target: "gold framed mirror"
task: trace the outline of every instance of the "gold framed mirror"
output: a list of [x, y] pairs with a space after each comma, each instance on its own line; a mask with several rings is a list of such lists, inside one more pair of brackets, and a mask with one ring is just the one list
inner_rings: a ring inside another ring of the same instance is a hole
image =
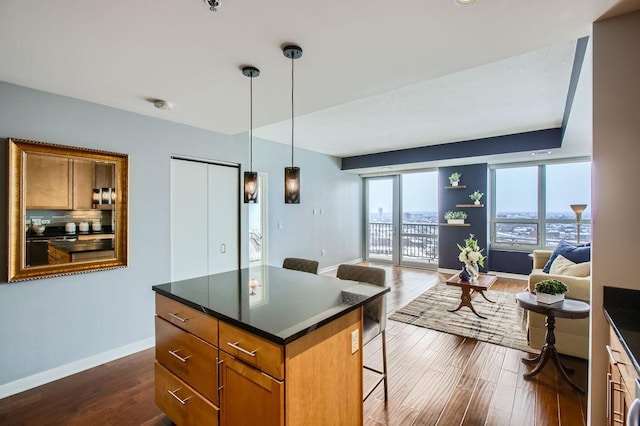
[[124, 154], [11, 138], [9, 144], [8, 216], [9, 220], [8, 263], [8, 281], [11, 282], [124, 267], [128, 264], [128, 155]]

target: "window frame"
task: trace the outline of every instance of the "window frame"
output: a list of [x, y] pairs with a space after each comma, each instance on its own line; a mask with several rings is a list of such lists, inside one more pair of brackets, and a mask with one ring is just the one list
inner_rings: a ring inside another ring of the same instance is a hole
[[[592, 167], [592, 162], [590, 158], [581, 157], [575, 158], [548, 161], [515, 163], [505, 164], [498, 164], [490, 166], [490, 186], [491, 190], [490, 203], [490, 244], [492, 249], [516, 251], [525, 251], [530, 252], [537, 249], [553, 249], [555, 242], [551, 245], [547, 244], [546, 231], [547, 224], [558, 223], [576, 224], [575, 219], [546, 219], [546, 166], [554, 164], [587, 163]], [[496, 187], [496, 170], [508, 168], [521, 168], [535, 166], [537, 170], [538, 189], [537, 200], [538, 213], [536, 219], [528, 219], [496, 218], [496, 198], [497, 194]], [[496, 228], [498, 223], [507, 223], [536, 224], [537, 228], [537, 244], [525, 244], [496, 242]], [[591, 219], [581, 219], [581, 225], [583, 226], [588, 224], [590, 228], [593, 225]]]

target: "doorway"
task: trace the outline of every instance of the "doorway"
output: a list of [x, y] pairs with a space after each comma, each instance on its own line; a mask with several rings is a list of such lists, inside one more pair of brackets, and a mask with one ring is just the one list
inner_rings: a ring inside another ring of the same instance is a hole
[[258, 173], [258, 198], [257, 202], [248, 204], [249, 238], [249, 266], [267, 265], [267, 246], [266, 242], [267, 238], [267, 177], [266, 173]]
[[366, 249], [365, 260], [391, 263], [395, 265], [412, 266], [433, 269], [438, 267], [438, 242], [437, 171], [425, 171], [388, 176], [365, 178], [365, 213], [366, 217], [365, 244]]

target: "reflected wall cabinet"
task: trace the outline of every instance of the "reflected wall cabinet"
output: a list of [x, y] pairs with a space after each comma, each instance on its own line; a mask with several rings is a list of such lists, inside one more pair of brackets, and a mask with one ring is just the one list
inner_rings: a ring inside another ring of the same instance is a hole
[[174, 281], [239, 269], [239, 204], [240, 200], [239, 167], [173, 158], [171, 162], [171, 279]]

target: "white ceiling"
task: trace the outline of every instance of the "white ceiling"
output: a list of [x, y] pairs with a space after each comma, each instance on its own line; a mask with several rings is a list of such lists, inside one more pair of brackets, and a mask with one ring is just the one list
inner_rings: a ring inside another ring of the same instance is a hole
[[[292, 42], [301, 45], [305, 55], [296, 61], [296, 146], [340, 156], [376, 152], [558, 126], [562, 118], [576, 39], [590, 34], [591, 23], [619, 0], [541, 0], [535, 1], [479, 0], [468, 6], [459, 6], [451, 0], [405, 0], [399, 3], [377, 0], [352, 0], [341, 2], [320, 2], [308, 0], [225, 0], [219, 11], [212, 14], [201, 0], [112, 0], [107, 2], [80, 0], [32, 3], [19, 0], [0, 1], [0, 80], [228, 134], [248, 131], [248, 80], [239, 72], [242, 65], [251, 64], [261, 69], [261, 76], [254, 83], [254, 134], [290, 144], [290, 61], [282, 55], [281, 45]], [[175, 104], [172, 111], [155, 110], [147, 100], [151, 97], [166, 99]]]

